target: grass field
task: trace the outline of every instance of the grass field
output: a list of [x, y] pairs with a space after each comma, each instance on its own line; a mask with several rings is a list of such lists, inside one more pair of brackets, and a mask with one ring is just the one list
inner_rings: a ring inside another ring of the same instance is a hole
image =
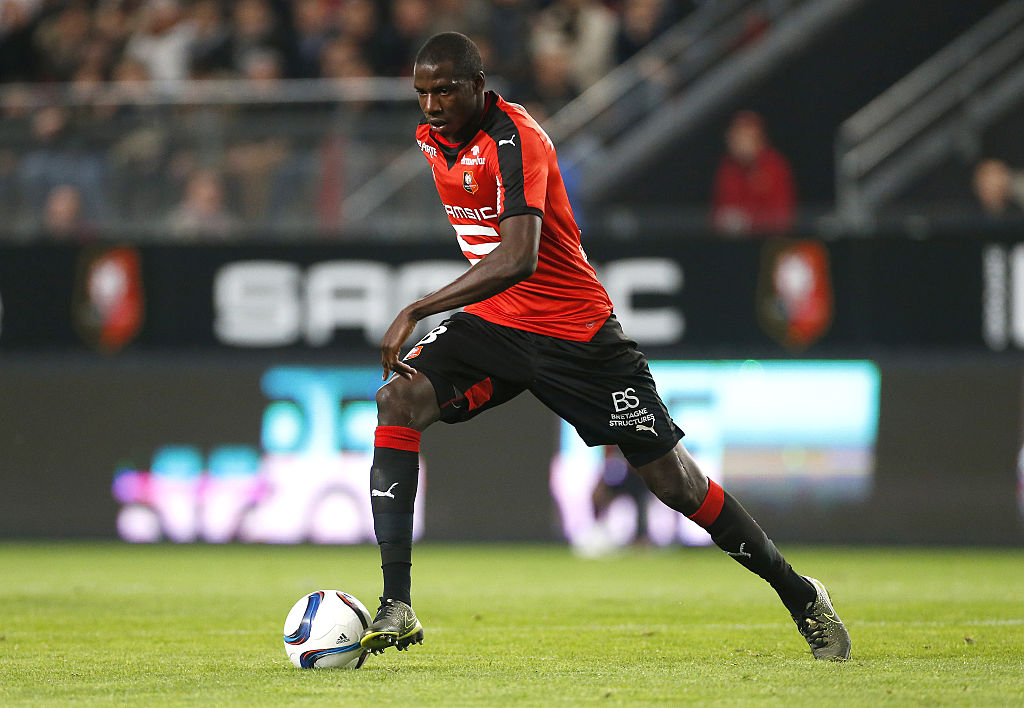
[[845, 664], [816, 662], [768, 586], [713, 549], [640, 551], [600, 560], [582, 560], [560, 547], [423, 545], [416, 551], [413, 600], [427, 633], [424, 646], [372, 657], [360, 671], [293, 669], [283, 653], [281, 631], [286, 610], [304, 593], [319, 588], [347, 589], [375, 610], [379, 573], [376, 548], [127, 546], [111, 544], [0, 544], [0, 705], [241, 705], [248, 706], [351, 705], [677, 705], [681, 704], [858, 705], [1024, 705], [1024, 552], [1017, 550], [785, 549], [797, 569], [823, 578], [853, 637], [853, 657]]

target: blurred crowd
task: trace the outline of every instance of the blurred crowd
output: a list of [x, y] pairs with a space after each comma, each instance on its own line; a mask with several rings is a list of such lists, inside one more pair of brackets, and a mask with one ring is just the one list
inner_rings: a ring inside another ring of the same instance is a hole
[[[416, 107], [411, 95], [392, 104], [350, 102], [285, 103], [277, 99], [280, 80], [409, 77], [418, 46], [433, 33], [454, 28], [471, 36], [480, 47], [490, 83], [544, 121], [692, 11], [717, 0], [0, 0], [0, 238], [48, 238], [85, 241], [128, 230], [137, 238], [225, 240], [256, 234], [338, 234], [346, 227], [345, 198], [408, 147]], [[758, 113], [743, 109], [723, 119], [721, 157], [713, 174], [709, 171], [708, 229], [724, 236], [786, 234], [795, 227], [800, 192], [787, 155], [771, 142], [771, 128]], [[979, 160], [973, 173], [964, 175], [963, 190], [984, 220], [1018, 219], [1024, 210], [1024, 173], [1000, 159]], [[247, 89], [253, 102], [208, 104], [160, 99], [162, 89], [187, 80], [209, 86], [211, 80], [228, 80]], [[770, 14], [753, 12], [745, 41], [759, 37]], [[575, 177], [570, 159], [563, 167], [571, 190]]]
[[[328, 192], [344, 189], [345, 176], [331, 158], [359, 161], [338, 140], [319, 134], [304, 142], [291, 134], [299, 123], [264, 106], [204, 129], [196, 115], [173, 115], [135, 98], [170, 80], [241, 79], [270, 86], [278, 79], [333, 79], [410, 75], [414, 56], [422, 42], [435, 32], [454, 28], [471, 36], [481, 48], [488, 75], [543, 119], [565, 105], [618, 63], [624, 61], [693, 8], [691, 3], [667, 0], [0, 0], [0, 214], [16, 213], [32, 227], [58, 237], [89, 239], [108, 225], [161, 214], [166, 228], [179, 236], [230, 237], [242, 226], [274, 226], [293, 212], [316, 213], [321, 228], [337, 226], [339, 197]], [[226, 131], [233, 131], [225, 149], [203, 155], [203, 130]], [[39, 87], [54, 86], [54, 100], [38, 104]], [[304, 130], [315, 134], [324, 126], [313, 121]], [[74, 100], [57, 100], [57, 86]]]
[[0, 82], [95, 82], [117, 79], [129, 62], [151, 79], [162, 80], [246, 77], [256, 64], [272, 63], [283, 78], [410, 75], [414, 55], [427, 36], [454, 27], [471, 36], [481, 48], [488, 70], [504, 77], [518, 90], [535, 90], [537, 68], [557, 64], [573, 91], [584, 89], [618, 62], [624, 61], [668, 25], [691, 9], [691, 3], [667, 0], [0, 0]]

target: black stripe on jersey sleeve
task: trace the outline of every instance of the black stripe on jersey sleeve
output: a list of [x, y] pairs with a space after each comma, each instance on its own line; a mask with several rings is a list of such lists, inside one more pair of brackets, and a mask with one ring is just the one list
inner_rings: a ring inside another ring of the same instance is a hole
[[543, 217], [543, 210], [527, 205], [525, 193], [525, 181], [520, 131], [512, 119], [494, 103], [490, 108], [482, 123], [481, 128], [495, 143], [504, 194], [503, 209], [498, 222], [512, 215], [531, 214]]

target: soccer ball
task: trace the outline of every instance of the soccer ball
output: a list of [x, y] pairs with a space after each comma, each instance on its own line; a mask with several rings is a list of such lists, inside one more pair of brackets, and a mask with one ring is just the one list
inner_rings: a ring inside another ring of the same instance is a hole
[[366, 659], [368, 652], [360, 647], [360, 640], [371, 619], [366, 607], [355, 597], [347, 593], [334, 590], [324, 590], [311, 593], [301, 598], [293, 605], [284, 623], [283, 636], [285, 650], [292, 663], [299, 668], [360, 668]]

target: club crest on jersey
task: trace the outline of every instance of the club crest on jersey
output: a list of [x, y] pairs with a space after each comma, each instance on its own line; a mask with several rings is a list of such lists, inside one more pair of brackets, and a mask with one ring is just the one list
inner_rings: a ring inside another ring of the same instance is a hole
[[469, 170], [465, 170], [463, 174], [463, 187], [465, 191], [471, 194], [475, 194], [479, 187], [474, 178], [473, 172]]

